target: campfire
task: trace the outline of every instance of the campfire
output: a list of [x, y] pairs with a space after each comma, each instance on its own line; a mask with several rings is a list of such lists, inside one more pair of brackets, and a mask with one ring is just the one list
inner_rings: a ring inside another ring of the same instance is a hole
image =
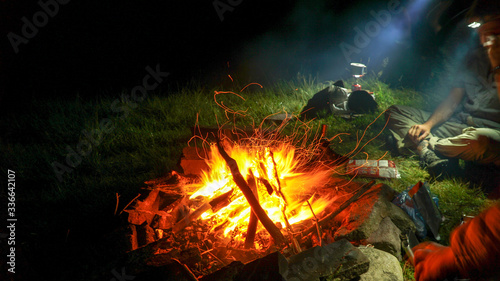
[[[297, 120], [293, 134], [281, 134], [286, 122], [271, 129], [262, 129], [262, 125], [250, 131], [236, 128], [209, 130], [197, 126], [189, 147], [184, 148], [183, 171], [173, 172], [167, 177], [146, 182], [148, 186], [137, 201], [125, 210], [130, 227], [130, 252], [141, 257], [143, 266], [158, 266], [174, 263], [193, 280], [213, 274], [238, 262], [242, 265], [275, 254], [291, 261], [315, 247], [323, 247], [340, 239], [339, 232], [356, 233], [357, 230], [345, 230], [344, 221], [349, 220], [353, 224], [351, 216], [355, 216], [361, 224], [371, 216], [368, 210], [377, 204], [377, 198], [387, 196], [388, 201], [395, 192], [380, 185], [373, 191], [374, 181], [362, 185], [333, 176], [345, 173], [348, 157], [339, 155], [330, 148], [331, 141], [340, 136], [326, 139], [326, 126], [317, 129], [311, 142], [307, 140], [312, 131], [308, 124]], [[339, 259], [333, 272], [343, 266], [347, 256], [355, 250], [345, 246]], [[357, 237], [355, 244], [360, 244], [369, 237]], [[359, 262], [366, 271], [368, 262], [364, 259]], [[385, 217], [376, 215], [378, 225]], [[365, 202], [359, 200], [363, 196], [372, 200]], [[370, 232], [375, 231], [377, 226], [370, 226]], [[298, 134], [297, 128], [302, 129], [304, 134]]]
[[[218, 242], [237, 248], [264, 250], [269, 247], [269, 234], [277, 244], [289, 244], [290, 241], [281, 235], [281, 230], [291, 237], [297, 225], [322, 213], [335, 199], [335, 193], [321, 194], [320, 188], [328, 184], [331, 171], [327, 165], [308, 166], [310, 161], [291, 144], [286, 142], [275, 142], [263, 139], [252, 138], [238, 143], [226, 140], [210, 146], [210, 151], [207, 163], [210, 170], [202, 173], [200, 183], [186, 184], [184, 188], [189, 197], [191, 214], [174, 225], [173, 232], [179, 232], [199, 215], [200, 220], [210, 226], [209, 232]], [[260, 237], [255, 244], [254, 240], [255, 236]]]

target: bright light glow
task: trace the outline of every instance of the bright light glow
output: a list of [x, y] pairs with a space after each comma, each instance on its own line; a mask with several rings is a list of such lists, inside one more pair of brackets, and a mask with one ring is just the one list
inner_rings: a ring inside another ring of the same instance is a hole
[[[242, 145], [223, 140], [223, 145], [231, 157], [236, 160], [242, 176], [248, 181], [250, 180], [249, 173], [253, 174], [260, 204], [273, 222], [279, 223], [284, 227], [287, 219], [291, 225], [313, 217], [312, 213], [305, 201], [309, 201], [315, 214], [320, 214], [336, 200], [336, 194], [332, 194], [320, 196], [315, 192], [329, 181], [332, 172], [326, 167], [319, 167], [305, 173], [296, 171], [297, 167], [305, 164], [296, 158], [296, 147], [290, 143], [285, 142], [251, 143]], [[246, 199], [235, 183], [225, 161], [218, 151], [217, 146], [211, 144], [210, 157], [206, 161], [210, 169], [202, 174], [202, 183], [186, 189], [194, 189], [190, 199], [201, 198], [203, 202], [207, 202], [229, 191], [234, 190], [228, 205], [222, 208], [215, 213], [211, 210], [206, 211], [200, 218], [214, 227], [209, 231], [218, 232], [217, 236], [222, 240], [231, 241], [237, 244], [244, 242], [251, 210]], [[265, 179], [272, 187], [274, 191], [271, 196], [263, 183]], [[277, 194], [279, 186], [287, 201]], [[263, 225], [259, 224], [257, 232], [264, 230]]]
[[477, 28], [482, 25], [480, 24], [482, 23], [477, 22], [473, 22], [469, 24], [468, 27], [473, 28]]

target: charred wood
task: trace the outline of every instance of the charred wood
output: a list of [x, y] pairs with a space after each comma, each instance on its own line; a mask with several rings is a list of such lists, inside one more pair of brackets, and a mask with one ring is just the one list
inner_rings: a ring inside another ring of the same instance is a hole
[[[247, 235], [245, 241], [245, 248], [248, 249], [252, 248], [254, 245], [254, 241], [258, 223], [258, 219], [254, 212], [252, 211], [250, 215], [249, 222], [247, 230]], [[250, 168], [249, 170], [248, 183], [250, 188], [258, 201], [259, 196], [255, 178]]]
[[283, 235], [278, 228], [274, 225], [273, 221], [269, 218], [267, 214], [260, 205], [252, 192], [252, 191], [243, 177], [240, 172], [237, 163], [234, 159], [229, 156], [220, 143], [220, 140], [217, 139], [217, 142], [216, 142], [219, 152], [226, 162], [231, 171], [233, 179], [236, 184], [240, 189], [244, 195], [252, 209], [255, 214], [274, 240], [277, 245], [282, 246], [287, 244], [285, 239]]

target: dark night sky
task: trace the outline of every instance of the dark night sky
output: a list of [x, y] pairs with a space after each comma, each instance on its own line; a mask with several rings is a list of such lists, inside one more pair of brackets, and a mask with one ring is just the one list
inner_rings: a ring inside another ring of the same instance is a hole
[[[43, 8], [35, 1], [0, 0], [1, 61], [4, 97], [39, 95], [74, 95], [78, 90], [82, 93], [99, 93], [103, 90], [129, 88], [139, 83], [145, 74], [144, 67], [159, 64], [162, 71], [170, 72], [168, 83], [182, 83], [190, 79], [201, 81], [223, 79], [228, 72], [244, 81], [260, 82], [278, 77], [289, 78], [304, 70], [314, 74], [319, 73], [321, 78], [333, 80], [343, 75], [349, 62], [340, 47], [341, 42], [354, 45], [355, 35], [354, 26], [364, 30], [368, 21], [374, 19], [369, 11], [387, 10], [389, 1], [367, 1], [285, 0], [276, 4], [264, 1], [218, 0], [223, 5], [234, 5], [231, 11], [225, 11], [221, 22], [212, 0], [200, 1], [89, 1], [65, 0], [68, 4], [58, 4], [59, 8], [26, 44], [18, 44], [19, 51], [16, 55], [7, 35], [10, 31], [21, 37], [24, 24], [23, 16], [33, 23], [33, 16]], [[349, 58], [353, 61], [376, 61], [395, 46], [395, 38], [386, 36], [392, 30], [405, 27], [401, 22], [403, 13], [391, 14], [390, 23], [369, 39], [369, 44]], [[42, 0], [43, 3], [59, 3], [54, 0]], [[420, 14], [413, 22], [419, 22]]]

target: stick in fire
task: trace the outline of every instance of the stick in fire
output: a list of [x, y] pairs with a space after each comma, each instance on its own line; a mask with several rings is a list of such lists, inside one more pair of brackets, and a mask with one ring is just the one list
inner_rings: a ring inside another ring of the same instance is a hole
[[181, 220], [174, 225], [172, 229], [173, 233], [177, 233], [185, 228], [193, 221], [200, 217], [204, 213], [210, 209], [214, 212], [216, 212], [230, 203], [230, 198], [234, 190], [231, 190], [215, 198], [209, 202], [204, 203], [194, 211], [190, 213]]
[[305, 236], [317, 229], [317, 227], [321, 227], [322, 226], [327, 222], [339, 214], [345, 209], [352, 203], [358, 199], [372, 187], [375, 183], [373, 180], [367, 183], [366, 183], [360, 187], [356, 194], [355, 194], [350, 198], [339, 206], [339, 208], [320, 220], [317, 224], [310, 227], [300, 233], [296, 235], [296, 238], [300, 238]]
[[230, 170], [233, 177], [233, 180], [242, 192], [252, 209], [255, 214], [266, 230], [267, 230], [278, 246], [285, 246], [288, 244], [283, 235], [260, 205], [246, 181], [241, 174], [238, 166], [236, 161], [228, 155], [222, 146], [219, 138], [216, 138], [216, 144], [219, 152], [226, 162]]
[[[254, 241], [258, 223], [258, 219], [255, 214], [254, 212], [251, 212], [249, 220], [249, 222], [247, 230], [247, 235], [245, 241], [245, 248], [248, 249], [252, 248], [254, 245]], [[248, 183], [257, 200], [259, 200], [258, 190], [257, 187], [255, 178], [251, 169], [249, 167]]]

